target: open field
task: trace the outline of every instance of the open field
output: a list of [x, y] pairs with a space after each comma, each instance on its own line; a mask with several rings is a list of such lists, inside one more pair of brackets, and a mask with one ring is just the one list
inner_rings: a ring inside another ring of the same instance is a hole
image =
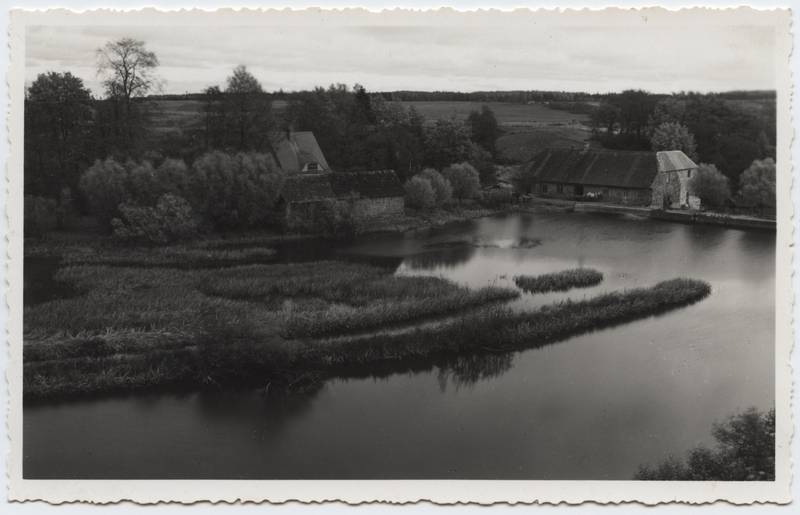
[[531, 160], [535, 154], [545, 149], [566, 148], [582, 148], [588, 143], [593, 148], [601, 147], [597, 141], [590, 141], [591, 132], [586, 126], [577, 124], [569, 125], [556, 125], [536, 127], [505, 127], [496, 144], [500, 161], [514, 163], [523, 163]]
[[450, 119], [465, 120], [471, 111], [480, 110], [483, 105], [487, 105], [494, 113], [500, 126], [531, 126], [579, 123], [588, 121], [588, 115], [570, 113], [566, 111], [552, 109], [542, 104], [528, 104], [497, 102], [440, 101], [405, 101], [400, 103], [405, 106], [413, 106], [430, 121], [441, 119]]

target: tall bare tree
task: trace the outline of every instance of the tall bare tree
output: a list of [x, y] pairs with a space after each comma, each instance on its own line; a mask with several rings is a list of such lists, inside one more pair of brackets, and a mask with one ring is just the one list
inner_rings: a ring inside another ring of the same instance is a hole
[[133, 119], [135, 114], [132, 103], [135, 98], [143, 97], [159, 86], [159, 80], [155, 72], [159, 64], [156, 54], [146, 48], [143, 41], [125, 37], [118, 40], [109, 42], [103, 47], [97, 50], [97, 64], [98, 74], [104, 77], [103, 83], [108, 98], [114, 102], [119, 120], [123, 145], [129, 146], [133, 137]]

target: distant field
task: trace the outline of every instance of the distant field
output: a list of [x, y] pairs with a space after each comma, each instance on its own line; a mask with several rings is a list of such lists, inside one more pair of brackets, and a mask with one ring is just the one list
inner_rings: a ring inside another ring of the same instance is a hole
[[[584, 122], [588, 120], [587, 116], [549, 108], [540, 104], [524, 104], [493, 102], [486, 104], [493, 110], [503, 131], [497, 143], [500, 158], [505, 161], [526, 162], [536, 153], [546, 148], [580, 148], [589, 140], [590, 132]], [[203, 126], [204, 102], [197, 100], [155, 100], [148, 103], [150, 136], [159, 141], [170, 140], [189, 134], [200, 134]], [[484, 104], [477, 102], [402, 102], [403, 105], [413, 105], [431, 122], [440, 119], [465, 119], [472, 110], [479, 109]], [[273, 108], [276, 113], [281, 113], [286, 106], [286, 101], [276, 101]]]
[[497, 102], [439, 101], [411, 101], [413, 102], [399, 102], [406, 106], [413, 106], [424, 116], [429, 120], [446, 119], [454, 118], [460, 120], [466, 119], [471, 111], [480, 109], [482, 105], [487, 105], [493, 111], [501, 126], [532, 126], [547, 125], [557, 123], [564, 124], [577, 123], [588, 121], [588, 115], [570, 113], [566, 111], [551, 109], [541, 104], [528, 104]]

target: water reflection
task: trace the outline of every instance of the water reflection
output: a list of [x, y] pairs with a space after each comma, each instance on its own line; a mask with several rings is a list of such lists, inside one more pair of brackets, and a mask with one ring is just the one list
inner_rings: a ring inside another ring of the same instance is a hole
[[496, 378], [511, 369], [514, 357], [514, 353], [505, 353], [501, 354], [479, 354], [463, 356], [458, 356], [437, 365], [437, 378], [441, 392], [446, 392], [448, 384], [452, 384], [457, 390], [466, 387], [474, 386], [478, 381]]

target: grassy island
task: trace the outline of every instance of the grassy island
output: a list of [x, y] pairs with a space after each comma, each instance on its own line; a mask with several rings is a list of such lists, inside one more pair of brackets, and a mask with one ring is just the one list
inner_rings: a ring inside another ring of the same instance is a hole
[[514, 277], [515, 284], [526, 292], [535, 293], [544, 293], [554, 291], [566, 291], [573, 288], [578, 288], [594, 286], [603, 281], [603, 274], [597, 270], [585, 268], [577, 268], [554, 273], [546, 274], [535, 276], [522, 275]]
[[[355, 367], [367, 372], [373, 367], [402, 366], [406, 361], [491, 352], [503, 352], [547, 344], [579, 333], [660, 313], [701, 300], [711, 291], [705, 282], [681, 279], [664, 282], [648, 288], [611, 293], [580, 302], [564, 302], [520, 314], [497, 304], [518, 297], [519, 291], [491, 286], [472, 290], [440, 278], [395, 276], [392, 269], [350, 262], [326, 261], [305, 263], [238, 265], [234, 259], [248, 260], [251, 253], [231, 254], [234, 266], [185, 270], [173, 267], [157, 267], [147, 258], [135, 266], [122, 266], [109, 256], [96, 256], [90, 261], [103, 264], [68, 264], [82, 262], [74, 256], [56, 273], [56, 279], [71, 286], [74, 295], [26, 307], [24, 314], [24, 395], [27, 400], [146, 389], [265, 386], [292, 391]], [[436, 322], [384, 334], [364, 332], [429, 321]], [[151, 259], [164, 259], [161, 253]]]

